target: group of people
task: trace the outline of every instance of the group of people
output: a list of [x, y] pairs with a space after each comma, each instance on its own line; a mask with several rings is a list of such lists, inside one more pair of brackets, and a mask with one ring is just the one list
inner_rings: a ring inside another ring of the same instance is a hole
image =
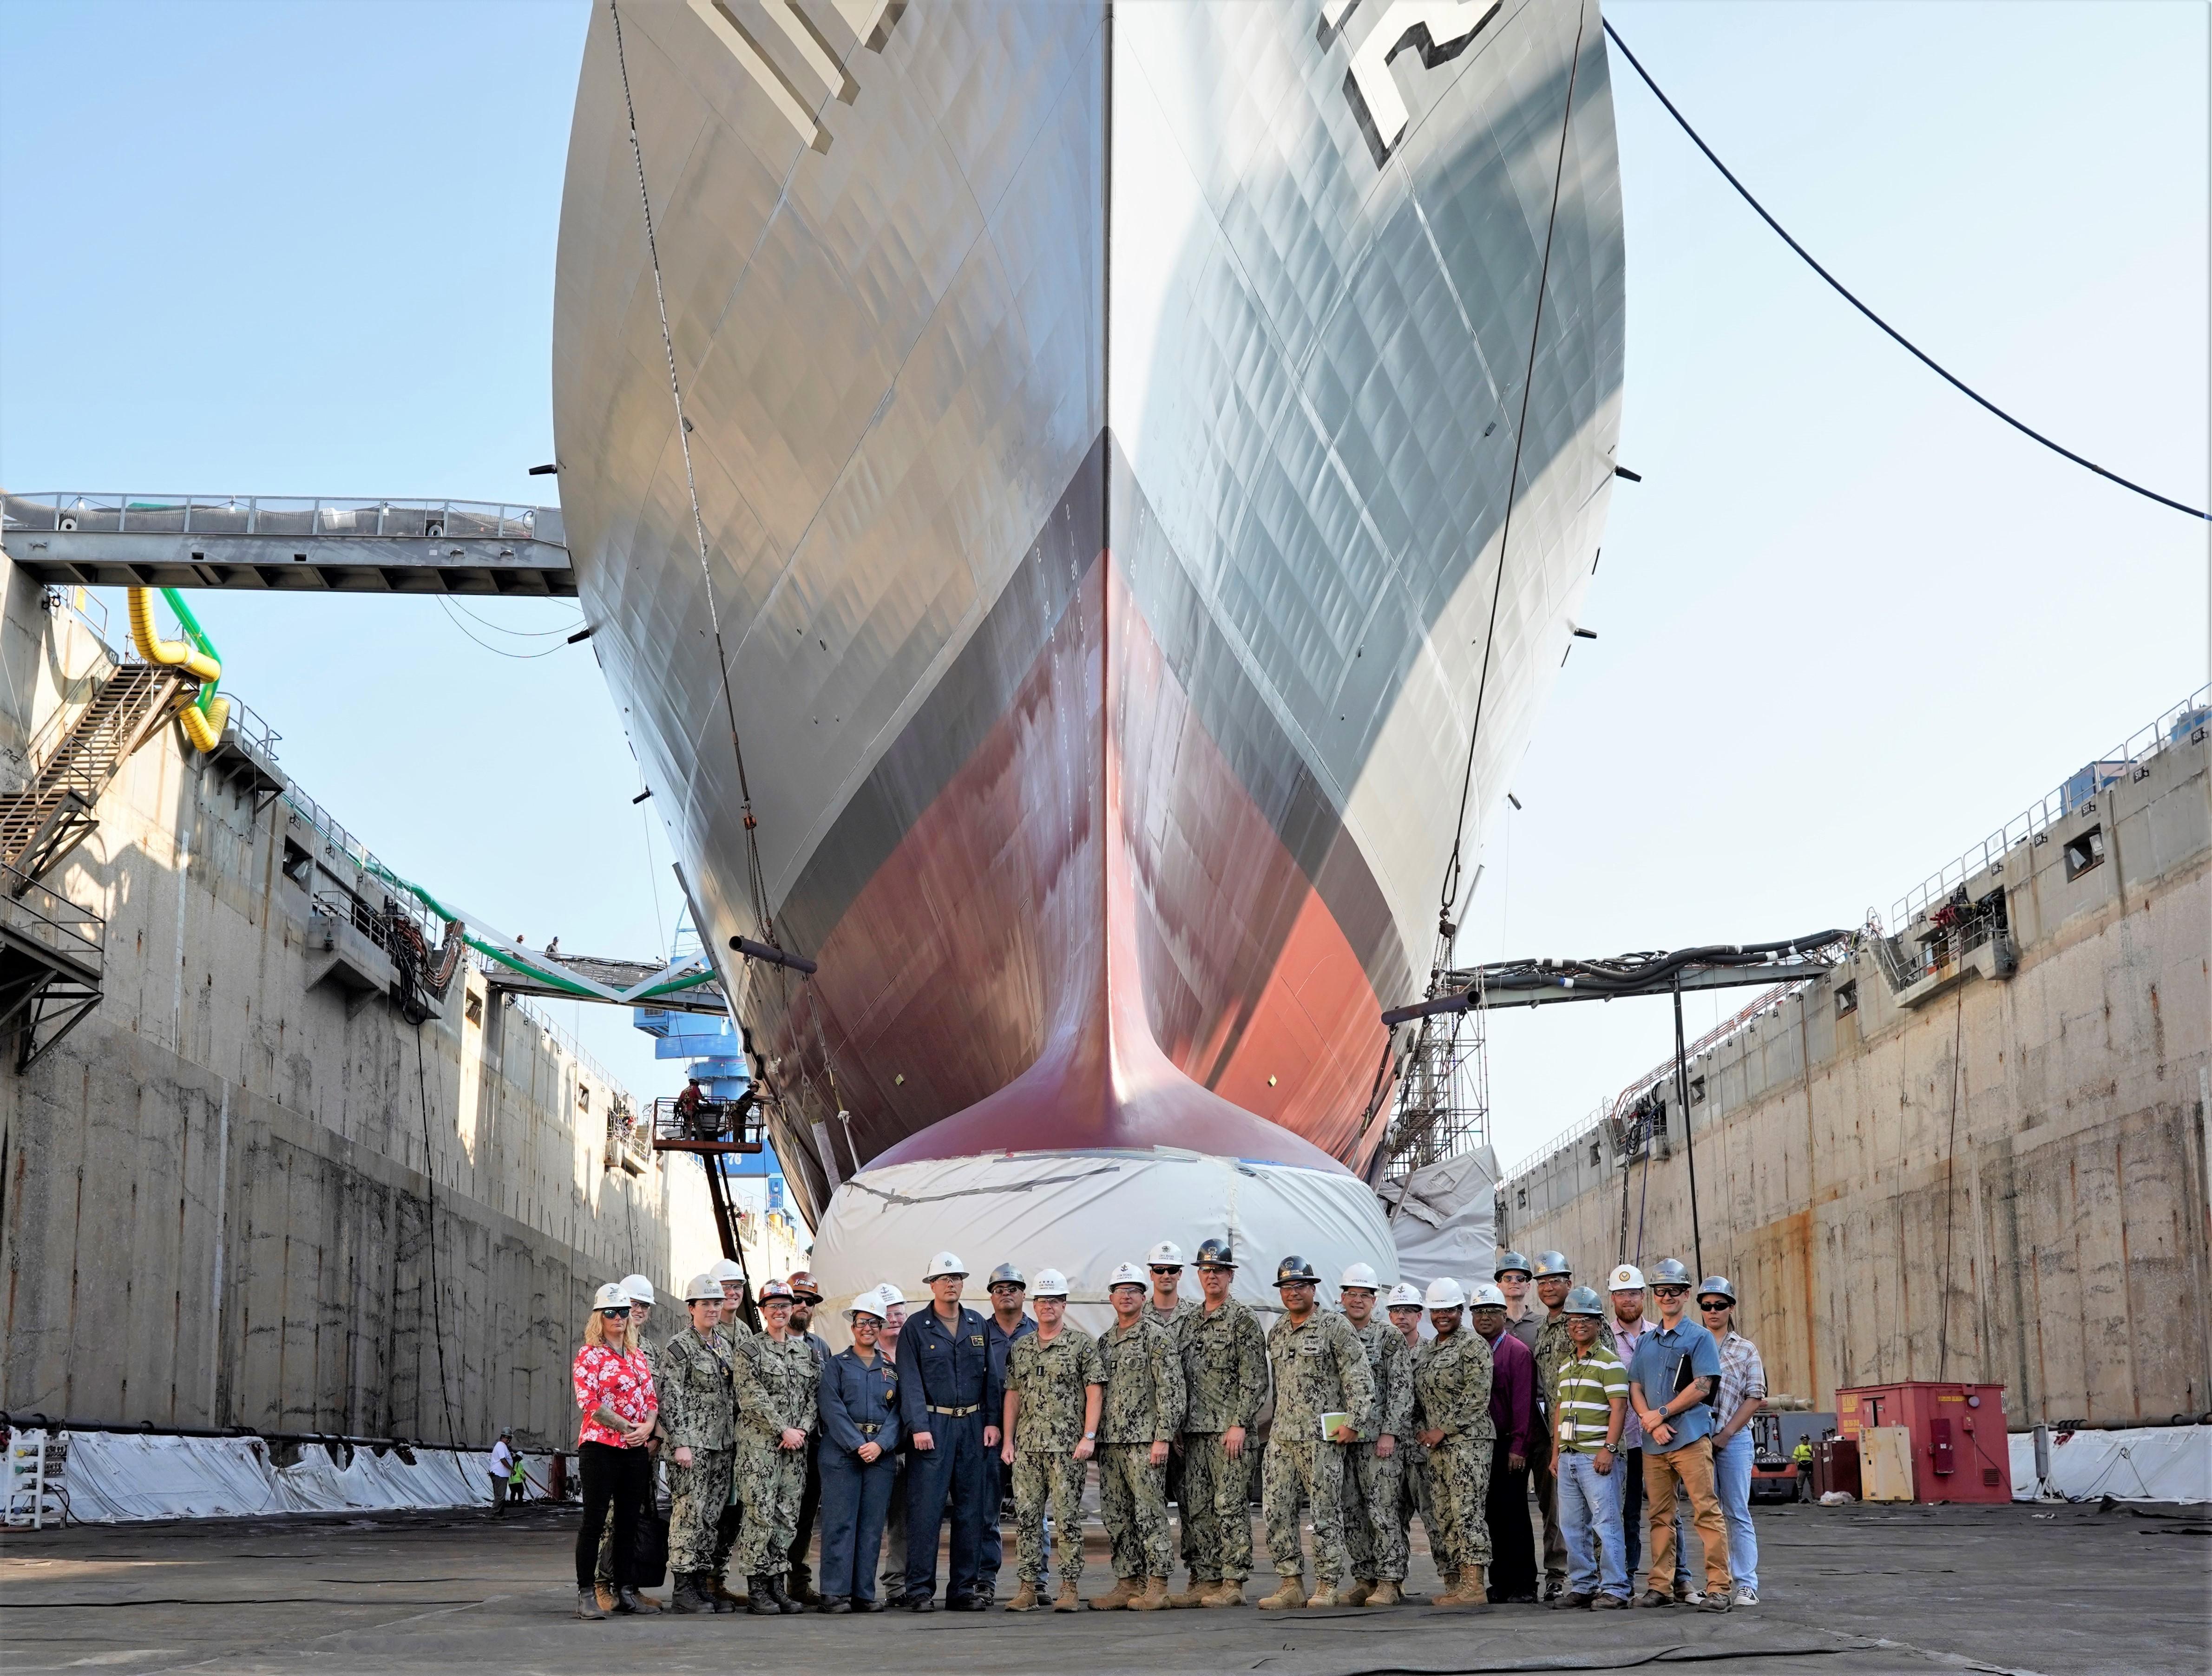
[[[1443, 1585], [1431, 1604], [1466, 1608], [1542, 1600], [1561, 1608], [1757, 1604], [1756, 1549], [1748, 1514], [1752, 1414], [1766, 1394], [1757, 1350], [1733, 1329], [1734, 1287], [1717, 1275], [1694, 1289], [1703, 1324], [1687, 1319], [1688, 1272], [1671, 1259], [1656, 1265], [1650, 1285], [1628, 1265], [1607, 1277], [1613, 1315], [1558, 1254], [1499, 1253], [1492, 1283], [1383, 1288], [1367, 1263], [1343, 1272], [1335, 1310], [1320, 1303], [1320, 1274], [1295, 1255], [1274, 1268], [1281, 1313], [1270, 1327], [1231, 1294], [1238, 1259], [1226, 1240], [1207, 1239], [1194, 1257], [1200, 1296], [1182, 1294], [1183, 1254], [1169, 1240], [1109, 1276], [1113, 1324], [1096, 1336], [1066, 1321], [1067, 1278], [1003, 1264], [988, 1278], [988, 1314], [963, 1303], [968, 1269], [949, 1251], [928, 1265], [928, 1303], [913, 1312], [889, 1284], [852, 1300], [850, 1348], [833, 1353], [811, 1327], [822, 1294], [804, 1272], [757, 1288], [757, 1331], [744, 1319], [744, 1272], [726, 1261], [684, 1289], [690, 1323], [656, 1350], [640, 1331], [652, 1290], [641, 1276], [600, 1289], [574, 1365], [584, 1515], [576, 1554], [580, 1617], [659, 1609], [635, 1588], [635, 1540], [663, 1449], [672, 1490], [668, 1545], [674, 1612], [935, 1611], [939, 1529], [951, 1526], [945, 1610], [1237, 1607], [1253, 1571], [1251, 1486], [1256, 1461], [1267, 1560], [1278, 1579], [1260, 1609], [1394, 1605], [1404, 1598], [1412, 1518], [1420, 1516]], [[1115, 1582], [1109, 1593], [1084, 1598], [1081, 1496], [1094, 1461]], [[1013, 1506], [1016, 1591], [1000, 1601], [1003, 1503]], [[1705, 1549], [1705, 1588], [1693, 1588], [1677, 1524], [1693, 1521]], [[1174, 1593], [1170, 1503], [1179, 1508], [1185, 1588]], [[1647, 1522], [1651, 1560], [1640, 1598], [1631, 1588]], [[1307, 1587], [1300, 1510], [1311, 1518], [1314, 1581]], [[1528, 1507], [1532, 1489], [1543, 1518], [1542, 1576]], [[819, 1516], [819, 1592], [805, 1560]]]

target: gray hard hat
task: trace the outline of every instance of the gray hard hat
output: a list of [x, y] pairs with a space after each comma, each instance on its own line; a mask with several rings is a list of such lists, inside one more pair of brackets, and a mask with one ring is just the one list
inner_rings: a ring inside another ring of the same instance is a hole
[[1677, 1260], [1665, 1257], [1655, 1263], [1648, 1272], [1647, 1279], [1651, 1286], [1671, 1285], [1688, 1286], [1691, 1283], [1691, 1276], [1686, 1267]]
[[1562, 1313], [1565, 1315], [1592, 1317], [1603, 1321], [1604, 1310], [1597, 1292], [1589, 1286], [1577, 1286], [1571, 1290], [1562, 1305]]
[[1317, 1284], [1318, 1275], [1310, 1264], [1301, 1256], [1291, 1255], [1285, 1257], [1279, 1264], [1275, 1278], [1276, 1287], [1296, 1283]]
[[1712, 1275], [1707, 1277], [1698, 1287], [1697, 1295], [1700, 1302], [1706, 1296], [1717, 1295], [1725, 1298], [1731, 1307], [1736, 1303], [1736, 1293], [1732, 1283], [1724, 1276]]
[[1526, 1256], [1516, 1251], [1508, 1249], [1498, 1252], [1494, 1266], [1494, 1278], [1501, 1278], [1507, 1273], [1517, 1272], [1528, 1277], [1531, 1272], [1531, 1266]]
[[1010, 1261], [1000, 1265], [993, 1270], [988, 1278], [988, 1287], [994, 1287], [1004, 1283], [1027, 1290], [1027, 1280], [1020, 1269]]
[[1537, 1254], [1532, 1278], [1539, 1280], [1549, 1278], [1571, 1278], [1572, 1272], [1571, 1266], [1565, 1254], [1553, 1249]]
[[1231, 1247], [1228, 1241], [1218, 1238], [1209, 1238], [1198, 1247], [1195, 1263], [1198, 1267], [1217, 1267], [1234, 1270], [1236, 1263]]

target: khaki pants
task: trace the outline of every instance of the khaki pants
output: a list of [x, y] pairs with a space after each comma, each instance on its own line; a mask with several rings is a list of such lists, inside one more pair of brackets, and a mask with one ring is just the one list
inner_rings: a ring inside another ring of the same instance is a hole
[[1733, 1589], [1723, 1515], [1715, 1491], [1711, 1439], [1705, 1437], [1662, 1454], [1647, 1442], [1643, 1452], [1645, 1497], [1650, 1533], [1650, 1561], [1646, 1587], [1662, 1593], [1671, 1592], [1675, 1572], [1677, 1480], [1691, 1503], [1692, 1518], [1705, 1552], [1706, 1592], [1727, 1598]]

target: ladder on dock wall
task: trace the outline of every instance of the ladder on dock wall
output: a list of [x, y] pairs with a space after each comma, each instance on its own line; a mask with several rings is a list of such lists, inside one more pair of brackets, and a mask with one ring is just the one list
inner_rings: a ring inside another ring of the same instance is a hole
[[131, 662], [118, 665], [73, 720], [58, 723], [58, 738], [34, 769], [27, 789], [0, 799], [0, 865], [12, 871], [7, 889], [20, 897], [21, 884], [38, 880], [66, 858], [97, 826], [96, 805], [125, 762], [174, 716], [198, 691], [198, 683], [168, 667]]

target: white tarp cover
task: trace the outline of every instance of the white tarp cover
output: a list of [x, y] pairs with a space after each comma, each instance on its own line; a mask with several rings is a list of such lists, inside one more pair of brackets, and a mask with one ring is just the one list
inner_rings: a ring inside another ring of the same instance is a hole
[[1414, 1170], [1403, 1183], [1390, 1182], [1377, 1190], [1387, 1205], [1401, 1278], [1424, 1288], [1437, 1278], [1450, 1277], [1467, 1287], [1492, 1279], [1495, 1248], [1495, 1193], [1498, 1169], [1494, 1150], [1486, 1145]]
[[[481, 1453], [415, 1448], [413, 1465], [397, 1454], [356, 1448], [343, 1470], [325, 1445], [307, 1444], [292, 1466], [276, 1467], [261, 1438], [191, 1438], [149, 1435], [70, 1432], [64, 1485], [72, 1522], [103, 1523], [166, 1519], [489, 1505], [489, 1456]], [[525, 1456], [526, 1475], [533, 1497], [547, 1494], [550, 1457]]]
[[[1240, 1262], [1233, 1293], [1246, 1303], [1275, 1311], [1274, 1266], [1286, 1254], [1304, 1256], [1322, 1275], [1321, 1297], [1334, 1300], [1337, 1278], [1355, 1260], [1373, 1264], [1386, 1287], [1396, 1280], [1396, 1255], [1376, 1198], [1352, 1175], [1158, 1148], [1148, 1152], [1036, 1152], [927, 1161], [866, 1171], [837, 1189], [817, 1230], [811, 1269], [826, 1297], [816, 1328], [836, 1343], [845, 1342], [842, 1310], [856, 1294], [888, 1280], [918, 1309], [927, 1296], [921, 1278], [933, 1254], [950, 1249], [969, 1267], [968, 1296], [981, 1309], [988, 1271], [1010, 1260], [1032, 1278], [1042, 1267], [1059, 1268], [1070, 1281], [1070, 1320], [1100, 1330], [1111, 1320], [1104, 1283], [1119, 1262], [1143, 1263], [1146, 1248], [1162, 1238], [1176, 1241], [1189, 1260], [1205, 1238], [1228, 1236]], [[1184, 1291], [1198, 1296], [1195, 1272], [1186, 1270]]]
[[[2212, 1502], [2212, 1426], [2196, 1425], [2051, 1434], [2051, 1486], [2069, 1501], [2094, 1500], [2108, 1495], [2117, 1500], [2196, 1503]], [[2014, 1501], [2033, 1501], [2038, 1494], [2033, 1433], [2009, 1434], [2011, 1480]]]

